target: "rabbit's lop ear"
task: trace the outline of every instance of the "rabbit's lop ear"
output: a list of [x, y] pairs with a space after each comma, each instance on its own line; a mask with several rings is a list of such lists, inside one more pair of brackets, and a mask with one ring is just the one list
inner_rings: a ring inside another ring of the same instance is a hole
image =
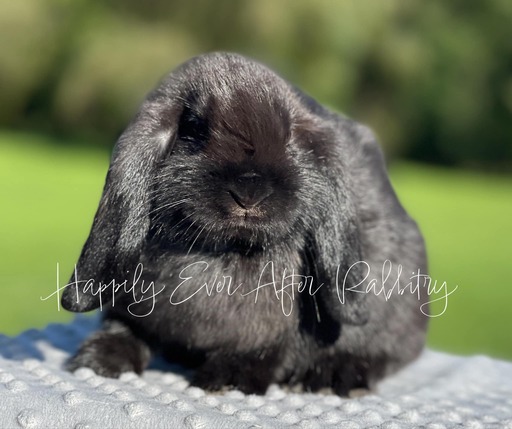
[[[320, 323], [333, 322], [339, 327], [343, 324], [361, 325], [366, 323], [369, 315], [364, 292], [359, 287], [366, 276], [366, 267], [362, 256], [358, 225], [351, 218], [351, 209], [347, 206], [347, 202], [340, 199], [338, 195], [333, 195], [328, 207], [323, 207], [324, 211], [322, 222], [314, 230], [308, 242], [307, 253], [311, 256], [314, 276], [320, 286], [316, 294]], [[336, 192], [335, 188], [333, 183], [332, 192]]]
[[321, 165], [322, 185], [317, 187], [316, 204], [316, 219], [308, 237], [306, 248], [306, 256], [311, 271], [319, 287], [315, 294], [316, 318], [325, 326], [325, 330], [331, 330], [335, 338], [342, 324], [362, 325], [367, 322], [369, 315], [366, 299], [366, 294], [360, 291], [360, 286], [367, 275], [367, 267], [364, 262], [359, 220], [349, 171], [351, 167], [341, 141], [343, 137], [337, 132], [322, 131], [317, 135], [310, 135], [309, 140], [319, 142], [318, 158]]
[[135, 118], [119, 139], [115, 147], [103, 192], [90, 234], [84, 246], [69, 283], [62, 294], [62, 304], [65, 309], [77, 312], [89, 311], [102, 306], [112, 300], [113, 288], [125, 280], [130, 281], [138, 264], [140, 252], [145, 241], [149, 228], [150, 186], [159, 160], [170, 151], [174, 142], [178, 120], [181, 108], [169, 102], [169, 98], [157, 94], [146, 101]]

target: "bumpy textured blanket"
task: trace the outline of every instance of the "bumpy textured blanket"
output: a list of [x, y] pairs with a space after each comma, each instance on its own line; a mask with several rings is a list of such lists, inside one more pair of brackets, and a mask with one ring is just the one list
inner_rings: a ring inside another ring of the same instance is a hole
[[0, 428], [49, 428], [289, 428], [420, 428], [438, 429], [447, 428], [512, 428], [512, 364], [480, 356], [461, 357], [427, 351], [413, 364], [379, 384], [376, 391], [364, 396], [349, 399], [326, 394], [292, 393], [273, 385], [264, 396], [246, 395], [238, 391], [212, 394], [189, 385], [184, 370], [157, 362], [141, 376], [128, 372], [117, 380], [102, 378], [84, 367], [73, 374], [63, 371], [62, 364], [99, 322], [94, 318], [80, 317], [69, 325], [51, 325], [42, 331], [31, 330], [13, 338], [0, 335]]

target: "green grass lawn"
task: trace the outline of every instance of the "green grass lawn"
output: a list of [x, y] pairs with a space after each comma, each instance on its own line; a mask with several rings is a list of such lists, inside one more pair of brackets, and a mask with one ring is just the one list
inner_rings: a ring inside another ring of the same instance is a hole
[[[512, 227], [512, 178], [451, 170], [399, 162], [391, 167], [392, 180], [402, 202], [419, 224], [426, 238], [430, 258], [431, 277], [439, 282], [446, 281], [451, 290], [456, 284], [459, 288], [449, 297], [447, 310], [443, 315], [432, 319], [428, 344], [437, 349], [460, 353], [482, 353], [512, 359], [512, 310]], [[41, 302], [40, 297], [50, 295], [56, 289], [56, 270], [59, 263], [61, 285], [67, 281], [90, 227], [100, 196], [110, 156], [106, 151], [58, 145], [49, 138], [32, 135], [0, 132], [0, 193], [2, 204], [0, 230], [0, 333], [14, 334], [31, 327], [41, 327], [50, 322], [69, 320], [72, 316], [63, 310], [58, 311], [56, 298]], [[437, 304], [433, 310], [440, 312]]]
[[[419, 224], [426, 239], [432, 279], [446, 281], [449, 286], [458, 285], [458, 289], [450, 296], [447, 311], [441, 316], [431, 320], [429, 344], [436, 348], [461, 353], [485, 353], [500, 357], [512, 359], [512, 257], [512, 177], [491, 176], [474, 173], [443, 169], [410, 164], [398, 164], [391, 169], [393, 183], [402, 203]], [[434, 309], [439, 310], [438, 304]]]

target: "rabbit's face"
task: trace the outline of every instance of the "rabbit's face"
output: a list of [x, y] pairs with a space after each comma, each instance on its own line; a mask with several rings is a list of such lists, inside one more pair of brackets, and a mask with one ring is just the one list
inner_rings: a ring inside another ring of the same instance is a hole
[[257, 96], [249, 91], [235, 88], [231, 93], [222, 95], [211, 93], [203, 97], [195, 92], [186, 96], [186, 102], [180, 117], [174, 144], [162, 163], [154, 182], [154, 196], [151, 212], [153, 228], [165, 240], [176, 241], [176, 237], [192, 245], [208, 246], [227, 243], [231, 246], [262, 245], [292, 232], [298, 217], [303, 170], [295, 153], [299, 147], [292, 134], [292, 118], [283, 101], [268, 92]]

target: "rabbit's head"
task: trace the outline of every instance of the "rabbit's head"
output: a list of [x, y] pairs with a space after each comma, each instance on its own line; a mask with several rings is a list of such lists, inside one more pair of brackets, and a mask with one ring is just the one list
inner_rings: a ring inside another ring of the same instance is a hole
[[[237, 251], [247, 254], [264, 250], [276, 244], [289, 243], [296, 248], [305, 248], [324, 277], [333, 277], [339, 264], [346, 268], [360, 258], [359, 239], [354, 209], [344, 173], [345, 156], [340, 148], [343, 139], [333, 127], [331, 120], [325, 120], [326, 111], [264, 66], [237, 55], [227, 54], [211, 54], [190, 60], [168, 76], [146, 100], [134, 120], [120, 138], [115, 148], [104, 191], [91, 233], [82, 251], [77, 270], [81, 278], [106, 281], [136, 265], [143, 248], [149, 244], [156, 248], [168, 247], [190, 253], [194, 250], [205, 252]], [[97, 297], [85, 294], [77, 304], [69, 287], [63, 295], [63, 307], [76, 311], [86, 311], [98, 306]], [[352, 312], [351, 321], [361, 318]]]

